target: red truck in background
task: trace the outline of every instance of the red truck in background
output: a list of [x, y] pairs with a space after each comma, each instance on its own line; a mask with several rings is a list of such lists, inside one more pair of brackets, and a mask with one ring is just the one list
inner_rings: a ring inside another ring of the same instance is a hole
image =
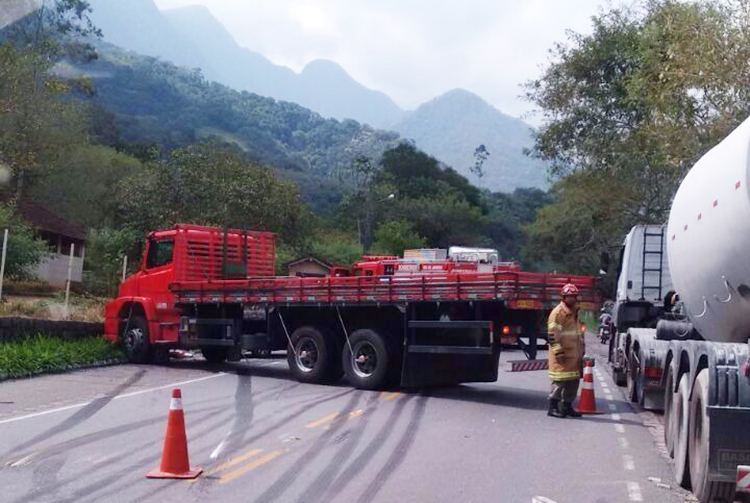
[[240, 359], [245, 351], [286, 350], [290, 370], [300, 382], [334, 381], [345, 374], [351, 385], [368, 390], [398, 383], [406, 387], [467, 382], [491, 382], [497, 379], [501, 340], [497, 333], [526, 338], [525, 351], [530, 360], [536, 357], [537, 339], [546, 337], [546, 314], [557, 303], [561, 286], [571, 281], [581, 289], [581, 309], [596, 310], [599, 300], [593, 277], [524, 272], [511, 264], [496, 264], [489, 268], [449, 260], [414, 262], [391, 256], [367, 256], [348, 273], [339, 267], [330, 277], [274, 277], [275, 243], [272, 233], [223, 229], [179, 224], [171, 229], [149, 233], [140, 269], [121, 284], [118, 297], [105, 306], [105, 336], [112, 341], [121, 341], [130, 360], [139, 363], [167, 358], [170, 348], [199, 348], [208, 362]]

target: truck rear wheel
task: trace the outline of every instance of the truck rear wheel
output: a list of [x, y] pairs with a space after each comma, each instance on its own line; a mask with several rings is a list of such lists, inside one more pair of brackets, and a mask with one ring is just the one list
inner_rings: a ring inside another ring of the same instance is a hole
[[732, 501], [735, 489], [734, 483], [712, 481], [708, 479], [709, 471], [710, 433], [710, 419], [707, 413], [709, 376], [707, 369], [702, 369], [695, 380], [689, 411], [689, 428], [688, 442], [690, 477], [692, 482], [693, 492], [701, 503]]
[[676, 414], [674, 413], [676, 394], [674, 391], [674, 374], [672, 370], [672, 365], [669, 365], [666, 370], [667, 373], [665, 382], [664, 409], [664, 435], [665, 445], [668, 453], [673, 459], [675, 450], [675, 436], [676, 428], [675, 424]]
[[319, 330], [311, 326], [303, 326], [294, 331], [291, 337], [293, 347], [288, 348], [287, 357], [290, 370], [298, 381], [308, 383], [319, 383], [324, 382], [330, 378], [331, 364], [330, 357], [331, 351], [329, 343]]
[[349, 382], [357, 388], [370, 390], [380, 388], [386, 384], [388, 377], [389, 364], [392, 354], [389, 350], [388, 345], [381, 335], [371, 329], [359, 329], [352, 333], [349, 339], [349, 344], [344, 345], [342, 356], [342, 366]]
[[640, 403], [640, 396], [642, 393], [642, 388], [640, 388], [641, 378], [640, 366], [638, 363], [637, 353], [633, 351], [633, 354], [629, 360], [627, 376], [627, 396], [630, 402], [635, 403]]
[[125, 331], [122, 336], [123, 346], [129, 361], [133, 363], [143, 364], [151, 362], [151, 346], [147, 320], [143, 316], [137, 315], [131, 318], [126, 324]]
[[684, 488], [690, 489], [690, 478], [688, 446], [689, 406], [689, 399], [690, 391], [688, 381], [688, 375], [684, 374], [680, 379], [673, 407], [675, 431], [674, 432], [674, 449], [675, 475], [677, 483]]
[[205, 346], [201, 348], [201, 352], [205, 358], [208, 362], [216, 364], [225, 362], [227, 359], [229, 351], [229, 348], [225, 346]]

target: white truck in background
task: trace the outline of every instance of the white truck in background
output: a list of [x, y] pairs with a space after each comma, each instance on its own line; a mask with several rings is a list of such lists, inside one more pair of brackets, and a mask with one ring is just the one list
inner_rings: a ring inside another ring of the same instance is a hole
[[[750, 459], [750, 368], [748, 361], [750, 338], [750, 122], [749, 118], [697, 162], [682, 182], [674, 198], [667, 226], [637, 226], [627, 235], [621, 256], [617, 293], [612, 315], [617, 329], [609, 347], [614, 377], [620, 385], [628, 383], [628, 397], [648, 408], [664, 411], [666, 447], [674, 459], [676, 480], [684, 487], [690, 488], [700, 502], [731, 502], [747, 496]], [[671, 310], [669, 293], [675, 290], [682, 302], [682, 310]]]

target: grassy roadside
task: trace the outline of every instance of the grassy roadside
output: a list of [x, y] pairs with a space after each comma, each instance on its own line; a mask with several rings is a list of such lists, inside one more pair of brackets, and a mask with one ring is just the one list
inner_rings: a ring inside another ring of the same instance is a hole
[[4, 379], [25, 377], [42, 373], [64, 371], [75, 367], [107, 361], [126, 361], [122, 351], [116, 346], [99, 336], [86, 337], [78, 340], [66, 340], [40, 334], [0, 344], [0, 380]]

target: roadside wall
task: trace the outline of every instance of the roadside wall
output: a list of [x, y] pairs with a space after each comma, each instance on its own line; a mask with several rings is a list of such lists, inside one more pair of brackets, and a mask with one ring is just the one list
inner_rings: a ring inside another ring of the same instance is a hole
[[50, 336], [63, 338], [71, 340], [93, 335], [99, 335], [103, 333], [103, 324], [98, 322], [68, 321], [60, 321], [12, 317], [0, 317], [0, 343], [7, 342], [20, 337], [42, 333]]

